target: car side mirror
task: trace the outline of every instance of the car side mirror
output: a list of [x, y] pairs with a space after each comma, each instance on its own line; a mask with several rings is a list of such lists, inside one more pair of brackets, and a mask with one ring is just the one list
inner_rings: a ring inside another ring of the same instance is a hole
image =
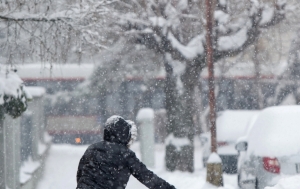
[[239, 151], [246, 151], [248, 146], [247, 142], [243, 141], [242, 141], [238, 143], [237, 143], [235, 147], [236, 150]]

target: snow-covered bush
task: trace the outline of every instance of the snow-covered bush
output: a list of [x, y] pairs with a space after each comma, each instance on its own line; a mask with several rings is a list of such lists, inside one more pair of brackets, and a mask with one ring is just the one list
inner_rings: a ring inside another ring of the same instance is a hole
[[4, 113], [6, 113], [15, 118], [19, 117], [26, 109], [27, 107], [27, 101], [31, 98], [30, 94], [27, 93], [22, 81], [16, 73], [7, 71], [7, 73], [0, 69], [0, 107], [2, 107], [4, 111]]

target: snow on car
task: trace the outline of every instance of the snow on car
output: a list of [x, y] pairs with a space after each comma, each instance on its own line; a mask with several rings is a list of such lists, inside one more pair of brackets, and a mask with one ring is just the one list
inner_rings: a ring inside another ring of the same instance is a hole
[[300, 106], [279, 106], [277, 107], [272, 107], [264, 109], [258, 116], [252, 127], [247, 135], [241, 139], [240, 139], [235, 148], [242, 154], [239, 159], [238, 178], [238, 183], [241, 188], [263, 188], [267, 186], [275, 185], [282, 176], [300, 174], [300, 139], [299, 135], [300, 131]]
[[[222, 160], [223, 167], [223, 171], [227, 173], [236, 173], [237, 169], [237, 162], [238, 152], [235, 148], [235, 144], [237, 139], [242, 136], [247, 132], [249, 123], [251, 122], [251, 118], [257, 115], [261, 111], [251, 110], [227, 110], [219, 113], [216, 121], [217, 131], [217, 137], [218, 153]], [[210, 149], [211, 144], [210, 139], [210, 133], [204, 133], [200, 135], [200, 140], [203, 146], [203, 164], [205, 165], [208, 158], [211, 152]]]

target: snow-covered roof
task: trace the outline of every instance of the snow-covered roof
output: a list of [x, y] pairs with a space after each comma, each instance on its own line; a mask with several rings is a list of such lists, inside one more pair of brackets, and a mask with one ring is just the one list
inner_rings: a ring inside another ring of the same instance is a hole
[[259, 111], [251, 110], [225, 110], [227, 111], [220, 112], [220, 114], [217, 118], [216, 122], [217, 130], [217, 140], [220, 141], [235, 141], [240, 137], [245, 135], [247, 131], [247, 128], [252, 117], [259, 113]]
[[46, 92], [45, 88], [41, 87], [26, 87], [26, 91], [33, 97], [39, 97], [43, 96]]
[[300, 136], [299, 138], [300, 128], [299, 124], [300, 122], [300, 106], [293, 105], [291, 106], [279, 106], [267, 108], [262, 111], [255, 122], [247, 137], [248, 145], [248, 154], [254, 154], [258, 156], [278, 157], [285, 156], [289, 156], [295, 154], [300, 153]]
[[31, 79], [85, 79], [89, 78], [92, 74], [94, 70], [95, 65], [93, 64], [47, 64], [38, 63], [34, 64], [30, 64], [18, 65], [16, 67], [18, 75], [24, 80]]

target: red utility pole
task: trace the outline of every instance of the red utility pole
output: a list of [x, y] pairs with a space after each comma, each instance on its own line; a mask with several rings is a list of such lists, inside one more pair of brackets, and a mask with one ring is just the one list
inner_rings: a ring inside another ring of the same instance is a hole
[[208, 79], [209, 91], [209, 99], [210, 113], [211, 133], [211, 152], [217, 152], [216, 131], [216, 120], [215, 103], [216, 105], [215, 99], [215, 95], [214, 88], [215, 90], [214, 83], [214, 75], [213, 54], [213, 46], [212, 42], [213, 28], [213, 1], [215, 0], [206, 0], [206, 54], [209, 77]]

